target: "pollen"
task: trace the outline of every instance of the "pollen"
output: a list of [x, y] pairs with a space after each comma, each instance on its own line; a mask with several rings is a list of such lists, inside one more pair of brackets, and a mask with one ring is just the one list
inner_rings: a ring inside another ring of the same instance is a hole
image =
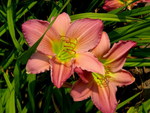
[[66, 62], [70, 60], [75, 57], [76, 53], [75, 48], [76, 48], [77, 40], [75, 39], [71, 39], [67, 38], [67, 39], [63, 37], [61, 38], [62, 40], [61, 39], [62, 43], [62, 46], [58, 54], [57, 55], [57, 59], [62, 62]]

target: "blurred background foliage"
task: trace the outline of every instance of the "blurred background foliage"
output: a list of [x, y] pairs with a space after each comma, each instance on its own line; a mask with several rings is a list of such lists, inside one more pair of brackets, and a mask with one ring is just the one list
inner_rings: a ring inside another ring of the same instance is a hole
[[56, 16], [60, 13], [64, 12], [68, 13], [73, 21], [77, 19], [85, 18], [89, 18], [100, 19], [104, 22], [104, 29], [108, 34], [110, 38], [112, 44], [120, 40], [132, 40], [137, 42], [137, 46], [131, 50], [124, 68], [130, 71], [134, 76], [136, 80], [132, 85], [118, 89], [117, 96], [118, 102], [119, 104], [116, 112], [121, 113], [146, 113], [150, 112], [150, 44], [150, 8], [149, 4], [142, 3], [135, 7], [131, 10], [127, 10], [125, 7], [114, 10], [110, 12], [107, 12], [102, 9], [102, 6], [105, 0], [0, 0], [0, 113], [78, 113], [100, 113], [96, 107], [95, 107], [90, 99], [80, 102], [74, 102], [69, 94], [70, 90], [71, 84], [78, 79], [78, 76], [74, 75], [64, 84], [63, 88], [58, 89], [52, 84], [49, 76], [50, 72], [47, 72], [35, 75], [26, 73], [25, 66], [26, 62], [31, 55], [35, 50], [39, 42], [35, 43], [34, 47], [29, 48], [25, 40], [21, 30], [21, 24], [30, 19], [39, 19], [46, 20], [50, 21], [51, 17]]

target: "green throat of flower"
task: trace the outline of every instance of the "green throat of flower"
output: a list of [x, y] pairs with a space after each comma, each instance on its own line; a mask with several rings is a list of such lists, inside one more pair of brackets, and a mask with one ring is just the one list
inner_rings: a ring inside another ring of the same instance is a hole
[[94, 79], [95, 82], [101, 87], [107, 87], [109, 82], [109, 80], [111, 77], [111, 72], [106, 69], [104, 70], [106, 70], [105, 75], [103, 75], [96, 73], [92, 73], [92, 75]]
[[77, 40], [75, 39], [70, 39], [63, 36], [62, 35], [61, 40], [55, 42], [53, 46], [54, 51], [56, 54], [56, 59], [61, 62], [67, 62], [74, 58], [76, 55], [76, 51], [75, 50], [77, 42]]

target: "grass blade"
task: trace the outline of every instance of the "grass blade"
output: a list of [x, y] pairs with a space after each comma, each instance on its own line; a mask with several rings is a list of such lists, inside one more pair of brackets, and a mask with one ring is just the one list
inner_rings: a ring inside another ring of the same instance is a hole
[[124, 66], [128, 67], [132, 67], [136, 66], [139, 67], [146, 66], [150, 66], [150, 59], [146, 59], [140, 58], [142, 59], [138, 58], [135, 58], [137, 59], [127, 59], [127, 60]]
[[118, 110], [119, 109], [122, 107], [135, 98], [142, 93], [140, 92], [136, 94], [124, 101], [119, 104], [118, 105], [116, 109]]
[[131, 17], [118, 15], [114, 14], [104, 13], [82, 13], [80, 14], [72, 15], [71, 18], [73, 20], [85, 18], [100, 19], [104, 21], [109, 21], [124, 22], [134, 22], [140, 20], [140, 19], [133, 18]]
[[24, 14], [26, 13], [33, 7], [37, 4], [37, 1], [33, 1], [35, 2], [32, 2], [26, 6], [22, 8], [18, 11], [16, 15], [17, 15], [16, 20], [17, 22], [22, 16], [26, 15]]
[[6, 113], [16, 113], [15, 104], [15, 93], [14, 89], [11, 93], [11, 94], [6, 104]]
[[12, 0], [8, 0], [7, 9], [7, 19], [8, 29], [10, 33], [13, 43], [17, 50], [20, 50], [18, 51], [22, 50], [22, 49], [16, 38], [14, 26], [13, 13], [14, 15], [13, 9]]
[[3, 75], [7, 85], [10, 91], [14, 88], [13, 87], [8, 77], [8, 72], [7, 75], [4, 71]]
[[29, 100], [31, 105], [32, 111], [32, 113], [36, 113], [35, 104], [35, 99], [34, 95], [36, 80], [36, 75], [32, 74], [29, 74], [27, 78], [28, 82], [28, 88]]

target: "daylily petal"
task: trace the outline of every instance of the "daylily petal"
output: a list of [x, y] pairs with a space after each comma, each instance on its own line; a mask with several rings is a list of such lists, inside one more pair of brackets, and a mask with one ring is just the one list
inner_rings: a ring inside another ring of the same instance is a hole
[[114, 113], [117, 105], [116, 97], [115, 95], [117, 90], [116, 86], [112, 83], [109, 82], [108, 86], [106, 87], [102, 87], [95, 84], [95, 86], [93, 86], [93, 90], [92, 95], [91, 97], [94, 104], [98, 109], [104, 113]]
[[75, 72], [76, 72], [83, 82], [88, 83], [89, 81], [88, 77], [86, 76], [91, 76], [91, 72], [86, 71], [81, 69], [82, 68], [75, 68]]
[[113, 46], [106, 55], [105, 54], [103, 58], [106, 59], [106, 65], [108, 65], [110, 67], [111, 71], [115, 72], [121, 69], [123, 66], [125, 62], [127, 56], [130, 49], [136, 45], [136, 43], [132, 41], [119, 41], [119, 42], [114, 44]]
[[111, 63], [108, 63], [107, 65], [110, 71], [112, 72], [116, 72], [120, 70], [120, 68], [121, 70], [126, 60], [126, 56], [129, 54], [127, 52], [126, 54], [118, 59]]
[[103, 25], [102, 21], [101, 21], [97, 19], [82, 19], [78, 20], [72, 23], [69, 28], [66, 35], [67, 38], [76, 39], [77, 41], [76, 51], [79, 52], [88, 51], [88, 50], [93, 48], [99, 43], [100, 39], [103, 29]]
[[73, 67], [71, 62], [65, 64], [59, 63], [53, 60], [50, 60], [51, 66], [51, 79], [54, 84], [57, 88], [60, 88], [67, 79], [72, 75], [74, 68], [75, 67]]
[[105, 2], [103, 8], [104, 10], [109, 11], [119, 8], [125, 5], [122, 1], [121, 3], [121, 0], [105, 0]]
[[77, 54], [75, 62], [75, 66], [82, 68], [81, 69], [89, 71], [98, 73], [103, 74], [105, 74], [105, 72], [103, 64], [98, 61], [98, 59], [93, 56], [94, 55], [88, 52], [85, 53], [83, 53]]
[[102, 35], [101, 39], [99, 43], [92, 51], [92, 52], [97, 58], [101, 58], [105, 53], [107, 53], [110, 48], [110, 41], [108, 36], [106, 32], [103, 32]]
[[73, 86], [71, 92], [71, 96], [72, 96], [74, 101], [81, 101], [86, 99], [91, 96], [92, 92], [91, 87], [92, 89], [93, 83], [93, 81], [92, 76], [87, 76], [87, 78], [89, 82], [90, 83], [86, 83], [81, 80], [81, 79], [76, 82]]
[[122, 69], [123, 70], [117, 71], [119, 72], [113, 73], [111, 75], [111, 81], [116, 84], [116, 85], [121, 87], [122, 86], [128, 85], [132, 84], [135, 80], [135, 79], [130, 72], [127, 71]]
[[39, 52], [35, 52], [37, 53], [34, 53], [28, 61], [26, 67], [26, 69], [28, 73], [37, 74], [41, 72], [43, 72], [50, 69], [50, 67], [49, 58], [45, 55]]
[[150, 0], [142, 0], [142, 2], [150, 2]]
[[53, 26], [58, 33], [62, 36], [65, 36], [66, 34], [66, 32], [68, 28], [70, 25], [71, 20], [70, 19], [69, 15], [67, 13], [63, 13], [59, 15], [55, 21], [52, 26]]
[[[44, 33], [49, 25], [50, 24], [46, 21], [45, 21], [34, 19], [30, 20], [29, 20], [22, 24], [22, 27], [23, 33], [27, 42], [28, 42], [29, 46], [32, 46]], [[48, 55], [52, 55], [53, 54], [51, 44], [51, 40], [58, 39], [59, 36], [52, 27], [47, 31], [47, 32], [43, 38], [43, 39], [39, 45], [38, 44], [37, 50], [43, 53]]]

